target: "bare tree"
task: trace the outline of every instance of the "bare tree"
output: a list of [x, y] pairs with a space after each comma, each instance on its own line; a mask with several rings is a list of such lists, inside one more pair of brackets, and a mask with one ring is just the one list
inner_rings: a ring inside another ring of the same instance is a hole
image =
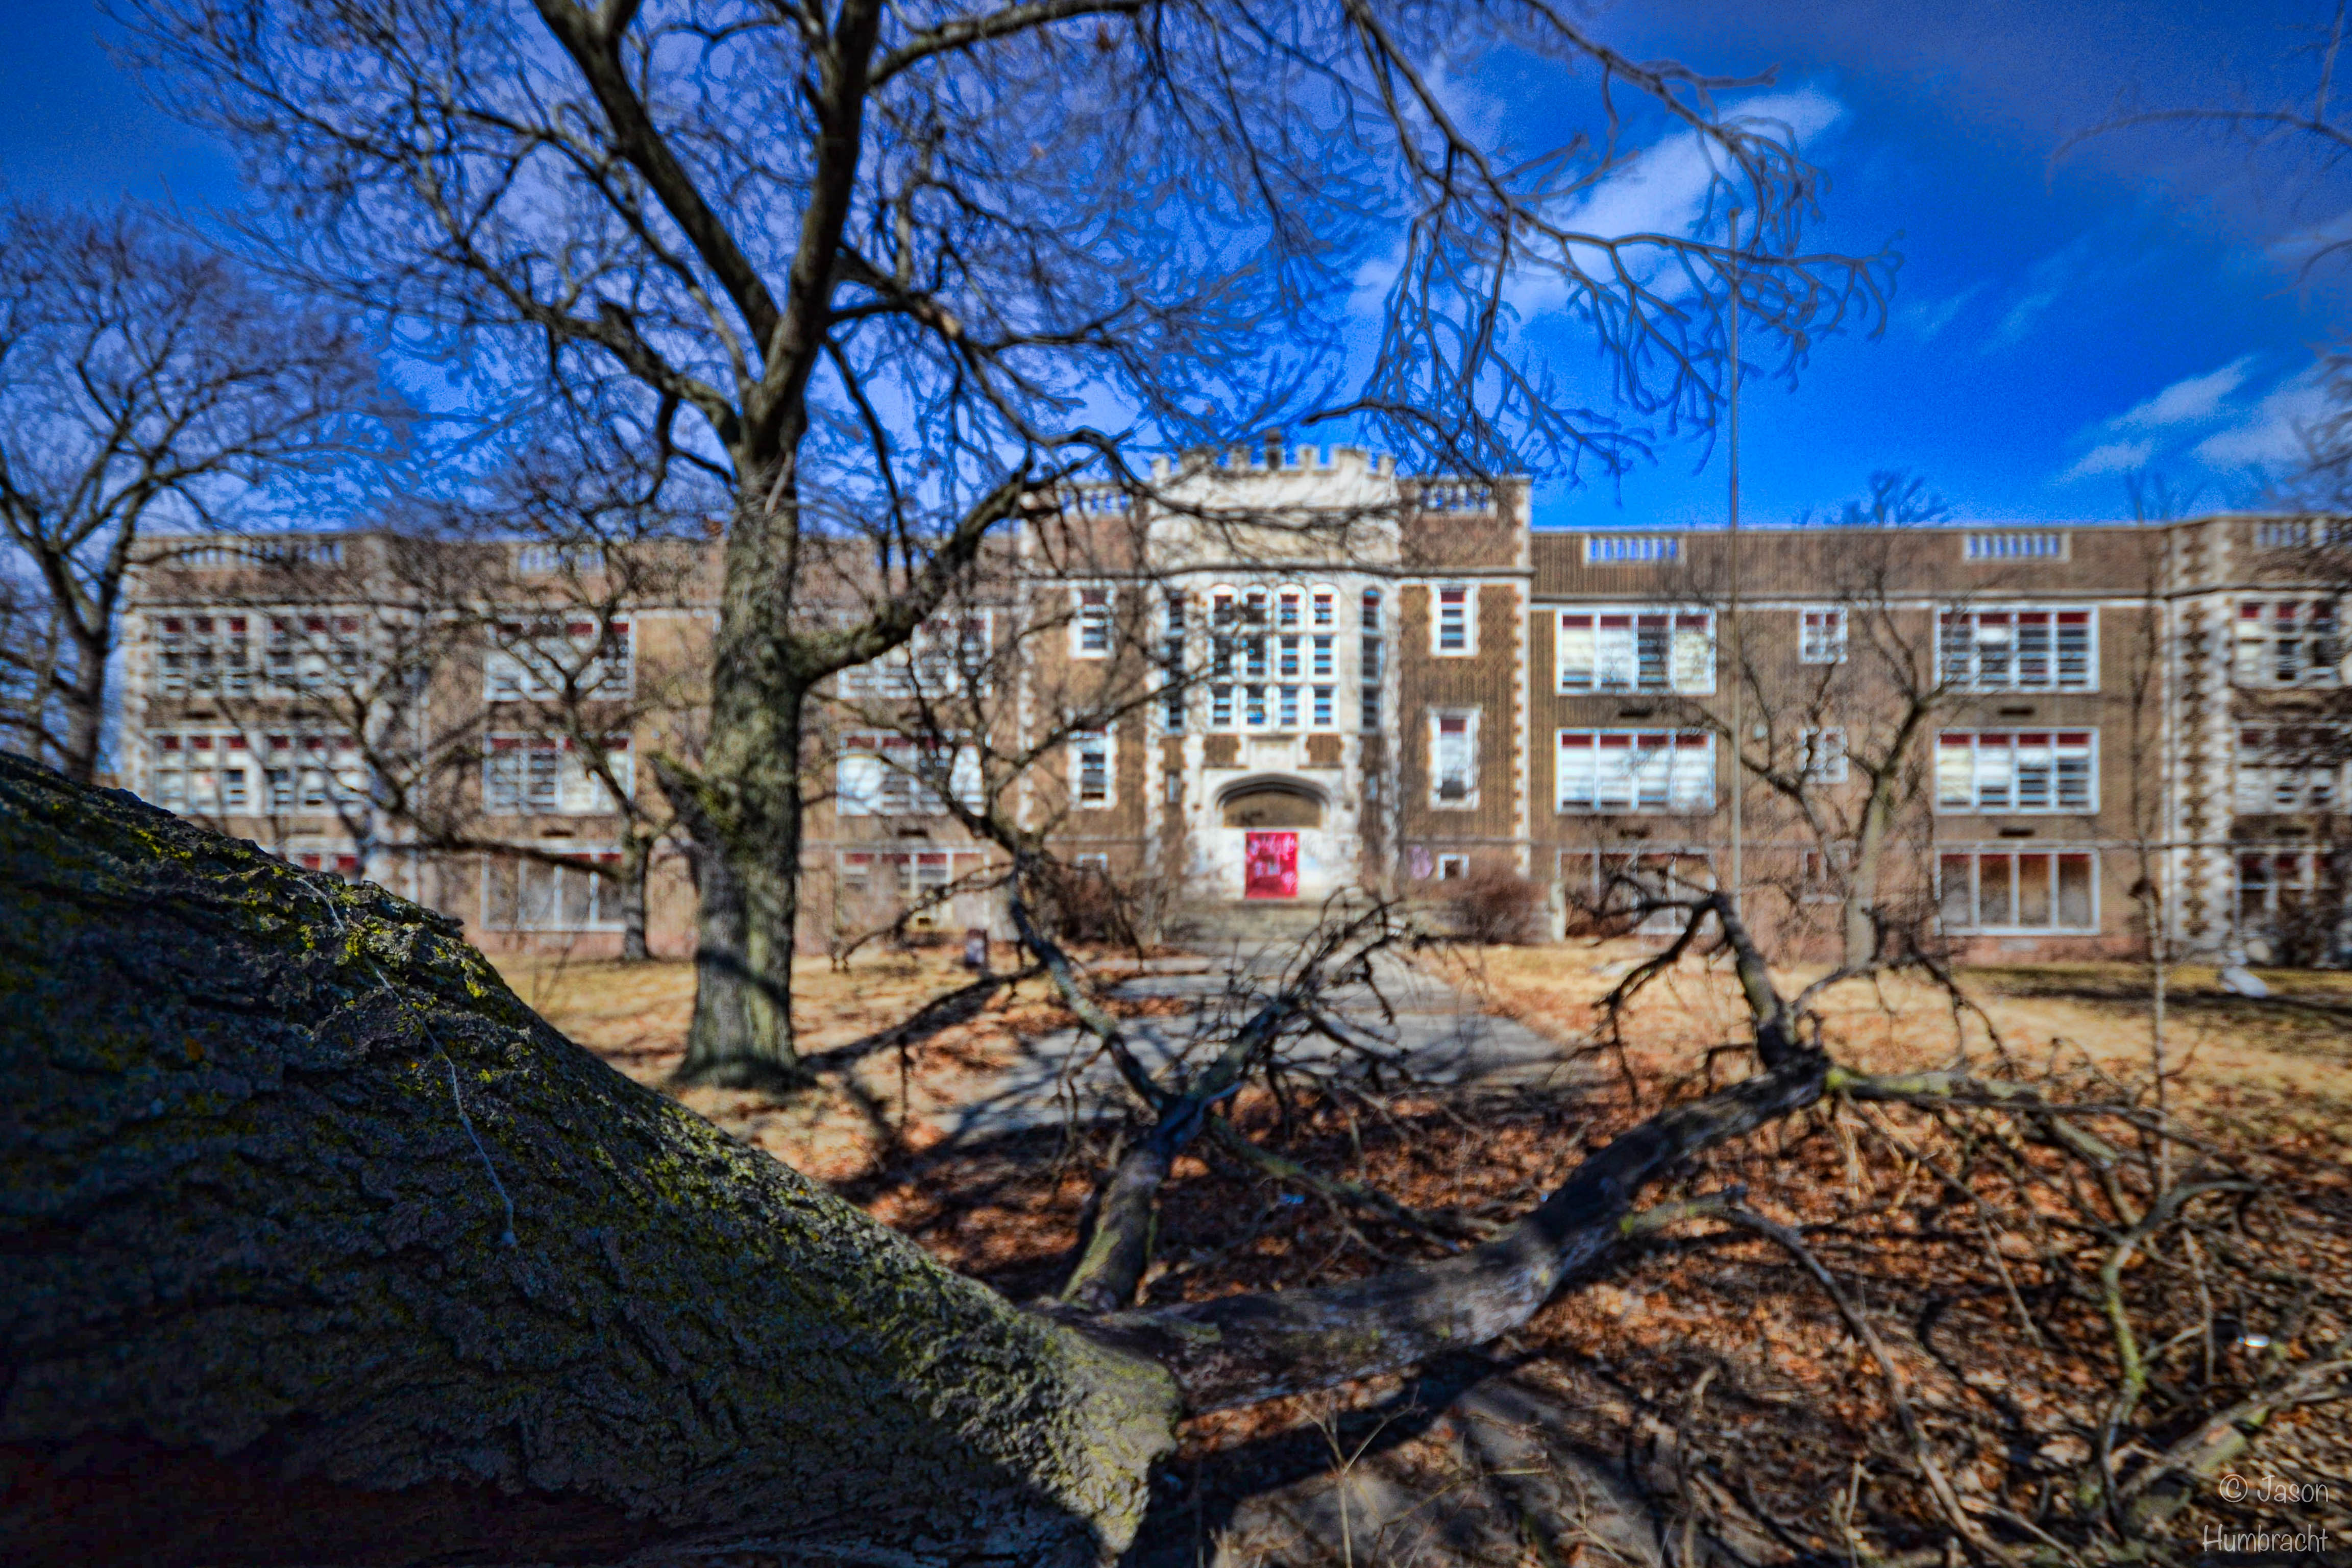
[[49, 632], [33, 662], [63, 711], [56, 734], [39, 723], [31, 740], [77, 780], [94, 777], [105, 739], [108, 665], [114, 648], [121, 589], [143, 531], [160, 523], [217, 525], [270, 479], [380, 452], [385, 420], [396, 414], [361, 338], [349, 327], [261, 287], [236, 266], [131, 209], [102, 216], [18, 204], [0, 219], [0, 523], [29, 563], [49, 602]]
[[1955, 515], [1953, 506], [1944, 496], [1929, 488], [1927, 479], [1904, 468], [1873, 470], [1868, 477], [1868, 497], [1845, 501], [1834, 515], [1806, 510], [1796, 518], [1797, 526], [1821, 525], [1850, 528], [1877, 526], [1911, 526], [1948, 521]]
[[[253, 237], [281, 264], [514, 376], [531, 364], [635, 404], [665, 451], [723, 482], [730, 507], [708, 755], [660, 765], [703, 867], [692, 1075], [726, 1083], [794, 1078], [788, 996], [803, 837], [798, 772], [811, 693], [828, 677], [906, 643], [995, 534], [1084, 468], [1131, 482], [1100, 423], [1162, 448], [1229, 440], [1263, 425], [1350, 418], [1376, 438], [1466, 472], [1628, 461], [1646, 451], [1650, 421], [1706, 421], [1723, 364], [1716, 296], [1736, 277], [1759, 334], [1791, 369], [1820, 333], [1876, 314], [1885, 274], [1874, 260], [1808, 252], [1801, 237], [1819, 184], [1785, 130], [1717, 101], [1739, 82], [1628, 59], [1548, 5], [1259, 6], [1244, 0], [1077, 0], [988, 9], [683, 0], [658, 5], [321, 4], [296, 16], [254, 0], [128, 0], [119, 8], [142, 60], [182, 83], [169, 97], [250, 152], [273, 216]], [[1595, 82], [1589, 123], [1546, 148], [1487, 143], [1467, 129], [1424, 68], [1445, 51], [1506, 46]], [[1644, 134], [1688, 139], [1716, 170], [1701, 233], [1591, 234], [1579, 226], [1587, 195], [1637, 159]], [[1556, 284], [1612, 365], [1623, 422], [1554, 397], [1538, 341], [1510, 330], [1510, 287], [1538, 276]], [[1335, 387], [1343, 312], [1362, 265], [1396, 249], [1382, 351], [1360, 386]], [[827, 540], [856, 541], [891, 587], [852, 624], [814, 616], [804, 568]]]

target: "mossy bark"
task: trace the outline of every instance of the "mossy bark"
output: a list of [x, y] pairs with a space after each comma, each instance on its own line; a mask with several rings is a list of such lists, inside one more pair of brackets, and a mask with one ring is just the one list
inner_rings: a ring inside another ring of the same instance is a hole
[[1177, 1394], [1167, 1373], [1010, 1306], [786, 1169], [572, 1047], [520, 1003], [446, 921], [373, 889], [304, 872], [140, 805], [0, 756], [0, 1532], [14, 1562], [599, 1562], [696, 1543], [764, 1544], [790, 1562], [1090, 1563], [1123, 1545], [1145, 1506], [1147, 1467], [1169, 1445]]

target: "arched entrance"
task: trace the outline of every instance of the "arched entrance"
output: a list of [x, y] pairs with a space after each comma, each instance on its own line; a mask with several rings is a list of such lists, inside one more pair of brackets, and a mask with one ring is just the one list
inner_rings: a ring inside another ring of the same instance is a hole
[[1320, 787], [1300, 779], [1275, 774], [1234, 781], [1218, 794], [1221, 825], [1242, 842], [1242, 895], [1246, 899], [1288, 899], [1299, 896], [1301, 836], [1320, 840], [1328, 798]]

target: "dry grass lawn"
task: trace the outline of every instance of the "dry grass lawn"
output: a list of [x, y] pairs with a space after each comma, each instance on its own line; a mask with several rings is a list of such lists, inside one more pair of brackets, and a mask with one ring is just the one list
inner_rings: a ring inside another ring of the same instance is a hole
[[[2263, 971], [2271, 996], [2259, 1002], [2227, 993], [2212, 967], [2183, 965], [2173, 970], [2168, 984], [2166, 1059], [2179, 1071], [2169, 1089], [2186, 1114], [2233, 1119], [2265, 1141], [2280, 1138], [2352, 1152], [2352, 973]], [[2084, 1056], [2123, 1082], [2144, 1079], [2149, 1060], [2149, 977], [2143, 965], [2103, 963], [2005, 966], [1962, 971], [1958, 978], [2008, 1049], [2033, 1066]], [[1571, 1045], [1590, 1042], [1601, 1025], [1599, 1004], [1648, 951], [1632, 942], [1476, 950], [1449, 961], [1451, 970], [1501, 1010]], [[1957, 1016], [1944, 994], [1925, 981], [1903, 978], [1843, 987], [1824, 999], [1824, 1022], [1832, 1053], [1858, 1069], [1903, 1071], [1939, 1065], [1963, 1046], [1981, 1063], [1994, 1047], [1982, 1021]], [[1651, 985], [1627, 1016], [1625, 1037], [1638, 1068], [1683, 1070], [1706, 1044], [1738, 1038], [1745, 1013], [1727, 963], [1688, 959]], [[1800, 967], [1779, 976], [1789, 994], [1822, 973]]]
[[[1479, 1375], [1513, 1368], [1580, 1413], [1569, 1434], [1590, 1453], [1615, 1457], [1662, 1507], [1696, 1498], [1671, 1444], [1690, 1441], [1708, 1473], [1746, 1479], [1743, 1506], [1782, 1520], [1816, 1561], [1857, 1550], [1822, 1500], [1843, 1498], [1876, 1551], [1937, 1539], [1906, 1470], [1879, 1381], [1821, 1295], [1769, 1248], [1725, 1232], [1674, 1236], [1623, 1252], [1479, 1357]], [[1709, 1152], [1652, 1201], [1749, 1184], [1759, 1204], [1805, 1230], [1832, 1268], [1866, 1286], [1966, 1493], [2026, 1510], [2066, 1475], [2106, 1395], [2100, 1324], [2020, 1254], [1988, 1266], [1978, 1231], [1948, 1226], [1939, 1191], [1872, 1127], [1924, 1141], [1935, 1126], [1894, 1111], [1818, 1114]], [[696, 1089], [679, 1098], [733, 1134], [822, 1180], [955, 1267], [1024, 1300], [1054, 1289], [1069, 1268], [1089, 1184], [1111, 1152], [1099, 1131], [1066, 1144], [1049, 1132], [990, 1147], [940, 1146], [922, 1113], [971, 1089], [1015, 1037], [1059, 1027], [1065, 1016], [1034, 980], [904, 1054], [911, 1118], [898, 1097], [899, 1053], [872, 1051], [796, 1100]], [[2237, 1322], [2284, 1322], [2275, 1279], [2315, 1281], [2292, 1353], [2322, 1358], [2352, 1351], [2346, 1267], [2352, 1247], [2344, 1172], [2352, 1145], [2352, 975], [2265, 973], [2274, 994], [2259, 1003], [2224, 994], [2211, 970], [2176, 971], [2168, 1025], [2174, 1102], [2191, 1119], [2223, 1124], [2278, 1186], [2239, 1237]], [[1708, 1047], [1741, 1038], [1744, 1012], [1727, 968], [1693, 958], [1658, 979], [1626, 1016], [1624, 1056], [1641, 1082], [1558, 1093], [1330, 1095], [1278, 1107], [1262, 1089], [1241, 1097], [1233, 1112], [1255, 1138], [1314, 1169], [1346, 1174], [1412, 1205], [1496, 1223], [1524, 1212], [1593, 1148], [1673, 1095], [1693, 1093]], [[1146, 1305], [1333, 1281], [1431, 1254], [1420, 1241], [1234, 1163], [1204, 1144], [1180, 1160], [1166, 1190]], [[1346, 1432], [1350, 1449], [1412, 1414], [1407, 1382], [1392, 1377], [1195, 1418], [1169, 1472], [1191, 1478], [1146, 1530], [1212, 1540], [1234, 1508], [1285, 1479], [1285, 1445]], [[2146, 974], [2126, 963], [1983, 968], [1962, 977], [2003, 1047], [2032, 1068], [2090, 1063], [2126, 1084], [2146, 1076], [2148, 1016]], [[515, 990], [559, 1027], [640, 1081], [659, 1085], [677, 1062], [691, 1005], [690, 965], [500, 960]], [[1596, 1046], [1600, 1002], [1646, 950], [1619, 943], [1459, 952], [1429, 961], [1571, 1050]], [[796, 1016], [807, 1055], [854, 1047], [965, 983], [946, 949], [865, 955], [843, 973], [816, 960], [796, 969]], [[1829, 1044], [1850, 1065], [1877, 1071], [1938, 1065], [1962, 1047], [1981, 1066], [1997, 1047], [1985, 1026], [1924, 984], [1846, 987], [1826, 1007]], [[2283, 1417], [2264, 1442], [2264, 1461], [2290, 1476], [2344, 1475], [2352, 1447], [2340, 1406]], [[2150, 1333], [2170, 1335], [2186, 1294], [2150, 1274], [2132, 1285]], [[2258, 1512], [2202, 1498], [2174, 1527], [2189, 1542], [2207, 1526], [2259, 1523]], [[2016, 1289], [2032, 1295], [2053, 1342], [2020, 1341], [2009, 1318]]]
[[[694, 993], [694, 965], [682, 960], [629, 963], [536, 955], [499, 955], [492, 959], [516, 993], [562, 1032], [640, 1083], [661, 1088], [745, 1143], [759, 1147], [815, 1179], [838, 1182], [855, 1177], [896, 1141], [918, 1149], [937, 1136], [924, 1113], [961, 1102], [976, 1081], [1003, 1058], [1014, 1032], [1043, 1033], [1066, 1019], [1036, 980], [999, 992], [975, 1019], [950, 1026], [906, 1052], [879, 1049], [829, 1075], [818, 1091], [784, 1099], [755, 1091], [699, 1088], [668, 1090], [666, 1083], [682, 1058]], [[844, 972], [820, 958], [795, 963], [793, 1012], [803, 1055], [848, 1051], [915, 1015], [925, 1004], [971, 982], [950, 949], [941, 947], [864, 952]]]

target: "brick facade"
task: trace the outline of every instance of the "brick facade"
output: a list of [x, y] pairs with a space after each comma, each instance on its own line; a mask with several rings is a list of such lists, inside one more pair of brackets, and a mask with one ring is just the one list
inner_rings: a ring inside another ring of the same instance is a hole
[[[1345, 529], [1202, 527], [1193, 514], [1135, 517], [1079, 570], [1022, 540], [1001, 562], [987, 637], [1058, 615], [1068, 632], [1033, 638], [987, 722], [1013, 742], [1091, 691], [1085, 615], [1147, 638], [1179, 595], [1190, 679], [1174, 723], [1164, 701], [1138, 702], [1105, 731], [1098, 765], [1057, 751], [1023, 784], [1058, 853], [1158, 887], [1161, 903], [1215, 903], [1279, 890], [1304, 901], [1358, 884], [1425, 897], [1448, 878], [1492, 864], [1542, 885], [1557, 931], [1577, 924], [1580, 898], [1631, 867], [1721, 879], [1729, 866], [1731, 773], [1740, 771], [1748, 897], [1797, 927], [1818, 921], [1819, 837], [1757, 768], [1821, 767], [1808, 796], [1832, 823], [1859, 798], [1860, 777], [1831, 754], [1840, 742], [1865, 759], [1904, 712], [1918, 709], [1888, 896], [1922, 899], [1977, 957], [2119, 954], [2142, 948], [2141, 879], [2160, 886], [2181, 952], [2325, 961], [2337, 941], [2283, 937], [2280, 923], [2341, 907], [2342, 764], [2249, 772], [2256, 742], [2315, 722], [2310, 700], [2343, 679], [2328, 596], [2293, 582], [2292, 523], [2229, 515], [2166, 525], [1750, 531], [1737, 542], [1745, 771], [1731, 768], [1732, 541], [1721, 531], [1533, 531], [1524, 484], [1415, 483], [1360, 452], [1305, 449], [1273, 465], [1244, 458], [1161, 475], [1200, 509], [1279, 520], [1345, 515]], [[457, 914], [484, 942], [611, 946], [610, 908], [562, 879], [562, 858], [604, 853], [621, 825], [560, 761], [540, 756], [531, 801], [481, 822], [481, 848], [415, 852], [396, 811], [354, 824], [286, 790], [269, 757], [333, 769], [334, 724], [295, 721], [269, 681], [263, 625], [294, 612], [362, 627], [362, 662], [383, 658], [403, 609], [383, 579], [391, 542], [358, 533], [328, 539], [310, 604], [281, 605], [219, 549], [141, 577], [127, 626], [120, 771], [129, 787], [299, 858], [365, 875]], [[992, 859], [938, 813], [866, 805], [831, 787], [836, 759], [812, 755], [804, 941], [815, 944]], [[635, 693], [614, 707], [635, 754], [691, 742], [715, 604], [716, 550], [685, 546], [669, 591], [626, 606]], [[497, 728], [480, 652], [437, 664], [404, 723], [469, 708], [484, 735]], [[691, 891], [673, 854], [654, 874], [651, 925], [657, 952], [691, 945]], [[188, 664], [194, 626], [219, 643], [234, 616], [247, 643], [241, 677]], [[484, 755], [443, 771], [441, 788], [513, 791], [516, 767]], [[992, 898], [977, 892], [935, 912], [933, 924], [997, 923]], [[1266, 645], [1216, 673], [1206, 665], [1219, 636]], [[500, 869], [499, 843], [540, 850], [538, 869]], [[855, 746], [851, 719], [819, 725], [824, 746]], [[248, 777], [229, 795], [232, 743]]]

